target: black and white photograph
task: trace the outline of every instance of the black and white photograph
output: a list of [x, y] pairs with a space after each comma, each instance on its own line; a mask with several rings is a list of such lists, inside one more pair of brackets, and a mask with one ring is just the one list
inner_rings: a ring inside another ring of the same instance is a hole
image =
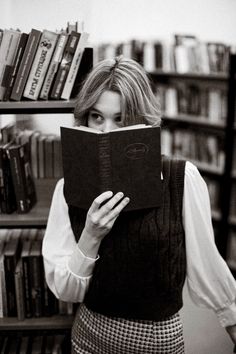
[[236, 0], [165, 1], [155, 0], [1, 0], [0, 9], [0, 354], [236, 354], [236, 39]]

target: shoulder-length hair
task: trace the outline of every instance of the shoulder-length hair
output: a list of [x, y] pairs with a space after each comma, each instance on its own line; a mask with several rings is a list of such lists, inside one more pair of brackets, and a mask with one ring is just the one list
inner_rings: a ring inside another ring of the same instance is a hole
[[148, 76], [142, 66], [133, 60], [120, 56], [113, 59], [107, 59], [98, 63], [87, 76], [78, 95], [74, 113], [76, 125], [87, 125], [87, 121], [88, 113], [95, 104], [100, 96], [104, 91], [109, 90], [119, 93], [121, 97], [121, 118], [124, 126], [142, 123], [158, 126], [161, 124], [161, 116], [160, 105], [157, 98], [154, 94], [151, 87]]

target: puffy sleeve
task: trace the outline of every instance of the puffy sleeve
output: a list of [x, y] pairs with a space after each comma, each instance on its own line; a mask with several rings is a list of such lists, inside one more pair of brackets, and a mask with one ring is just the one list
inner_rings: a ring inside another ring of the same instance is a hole
[[211, 218], [211, 213], [209, 196], [206, 184], [195, 166], [191, 163], [187, 161], [185, 169], [184, 196], [183, 197], [183, 222], [185, 231], [187, 260], [187, 282], [190, 295], [194, 302], [201, 307], [206, 307], [214, 310], [219, 319], [220, 323], [224, 327], [236, 324], [236, 283], [226, 263], [219, 253], [214, 241], [214, 235]]
[[52, 200], [47, 225], [43, 241], [42, 250], [46, 280], [49, 287], [56, 297], [64, 301], [73, 302], [82, 302], [87, 291], [92, 277], [93, 270], [96, 260], [85, 256], [80, 250], [76, 242], [71, 226], [68, 211], [68, 207], [65, 201], [63, 191], [64, 183], [64, 179], [57, 181]]

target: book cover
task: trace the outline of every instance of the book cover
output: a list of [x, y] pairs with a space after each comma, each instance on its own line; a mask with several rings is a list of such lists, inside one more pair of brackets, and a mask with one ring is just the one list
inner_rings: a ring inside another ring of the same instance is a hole
[[56, 75], [52, 90], [50, 94], [50, 98], [55, 99], [59, 99], [61, 98], [61, 94], [63, 89], [70, 69], [72, 62], [81, 34], [77, 32], [72, 31], [70, 34], [64, 50], [62, 61], [61, 60], [60, 66]]
[[20, 101], [23, 94], [24, 88], [34, 59], [38, 46], [42, 32], [38, 30], [34, 29], [32, 29], [29, 35], [22, 59], [18, 70], [12, 90], [11, 97], [10, 96], [11, 99], [16, 101]]
[[93, 66], [94, 56], [94, 52], [92, 47], [85, 47], [79, 67], [75, 81], [73, 87], [70, 97], [71, 98], [75, 97], [78, 93], [85, 78], [88, 73], [89, 73]]
[[16, 265], [15, 271], [14, 274], [15, 287], [16, 295], [16, 300], [17, 316], [18, 320], [22, 321], [25, 317], [25, 304], [24, 293], [23, 274], [23, 270], [22, 259], [19, 259]]
[[44, 283], [43, 264], [42, 253], [41, 251], [42, 245], [40, 240], [33, 240], [29, 256], [30, 274], [31, 292], [32, 304], [33, 316], [36, 317], [41, 317], [43, 314], [43, 287]]
[[49, 93], [53, 84], [54, 80], [56, 74], [63, 56], [64, 51], [68, 38], [68, 34], [62, 32], [59, 36], [52, 58], [50, 62], [49, 67], [42, 86], [40, 94], [40, 99], [48, 100], [49, 96]]
[[22, 145], [12, 144], [6, 149], [10, 162], [12, 176], [17, 205], [17, 213], [25, 213], [29, 211], [33, 207], [36, 202], [36, 193], [34, 181], [32, 175], [30, 164], [29, 145], [30, 144], [26, 143]]
[[6, 144], [0, 144], [0, 212], [9, 214], [15, 211], [16, 211], [16, 198], [14, 190], [13, 181], [11, 172], [10, 161], [8, 157], [6, 152], [7, 148], [11, 145], [11, 142], [10, 142]]
[[22, 243], [21, 259], [22, 263], [23, 284], [23, 290], [24, 296], [23, 296], [25, 304], [24, 303], [25, 313], [25, 317], [29, 318], [32, 317], [32, 301], [31, 292], [30, 269], [29, 258], [32, 241], [30, 240], [25, 239]]
[[15, 55], [19, 40], [20, 40], [21, 33], [18, 31], [8, 29], [4, 29], [3, 36], [0, 49], [0, 100], [3, 100], [4, 94], [6, 89], [7, 79], [9, 77], [9, 73], [11, 69], [11, 66], [14, 60]]
[[7, 306], [6, 287], [5, 279], [4, 262], [4, 256], [5, 238], [4, 240], [1, 234], [0, 245], [0, 318], [2, 318], [6, 316], [7, 314]]
[[26, 84], [23, 95], [25, 97], [33, 100], [37, 100], [49, 65], [51, 58], [57, 42], [58, 34], [52, 31], [44, 30], [40, 39], [36, 53], [32, 65]]
[[70, 98], [73, 87], [77, 74], [81, 61], [84, 50], [88, 40], [89, 34], [86, 32], [82, 32], [79, 39], [72, 61], [66, 80], [63, 89], [61, 96], [61, 99], [68, 99]]
[[4, 101], [8, 101], [10, 98], [15, 79], [22, 59], [26, 44], [29, 36], [28, 33], [21, 33], [21, 36], [17, 47], [15, 56], [12, 64], [9, 70], [9, 74], [6, 80], [6, 88], [3, 99]]
[[6, 286], [7, 302], [7, 316], [12, 317], [17, 317], [16, 296], [14, 274], [17, 262], [19, 258], [20, 247], [19, 238], [13, 238], [8, 241], [4, 249], [4, 260], [5, 282]]
[[160, 139], [160, 127], [144, 126], [137, 125], [114, 130], [107, 133], [98, 132], [86, 127], [69, 128], [61, 127], [62, 156], [64, 177], [64, 192], [65, 198], [68, 204], [74, 206], [87, 209], [90, 207], [94, 199], [100, 194], [105, 191], [111, 190], [114, 194], [120, 191], [130, 198], [130, 203], [126, 206], [125, 210], [132, 210], [159, 206], [161, 201], [161, 162]]

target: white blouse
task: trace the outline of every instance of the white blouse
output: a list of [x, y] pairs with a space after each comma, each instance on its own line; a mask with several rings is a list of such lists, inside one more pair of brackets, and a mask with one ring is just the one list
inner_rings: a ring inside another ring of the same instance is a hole
[[[195, 166], [191, 163], [187, 161], [185, 169], [185, 177], [182, 215], [186, 241], [187, 265], [187, 283], [191, 297], [196, 304], [202, 307], [206, 307], [212, 309], [218, 317], [220, 322], [223, 327], [236, 324], [236, 282], [223, 258], [220, 255], [215, 244], [211, 216], [209, 195], [206, 184]], [[96, 260], [85, 256], [80, 250], [73, 234], [68, 213], [68, 207], [65, 201], [63, 192], [64, 180], [62, 179], [57, 182], [52, 201], [47, 226], [43, 242], [43, 254], [46, 277], [48, 285], [57, 298], [65, 301], [76, 302], [82, 302], [91, 281]]]

